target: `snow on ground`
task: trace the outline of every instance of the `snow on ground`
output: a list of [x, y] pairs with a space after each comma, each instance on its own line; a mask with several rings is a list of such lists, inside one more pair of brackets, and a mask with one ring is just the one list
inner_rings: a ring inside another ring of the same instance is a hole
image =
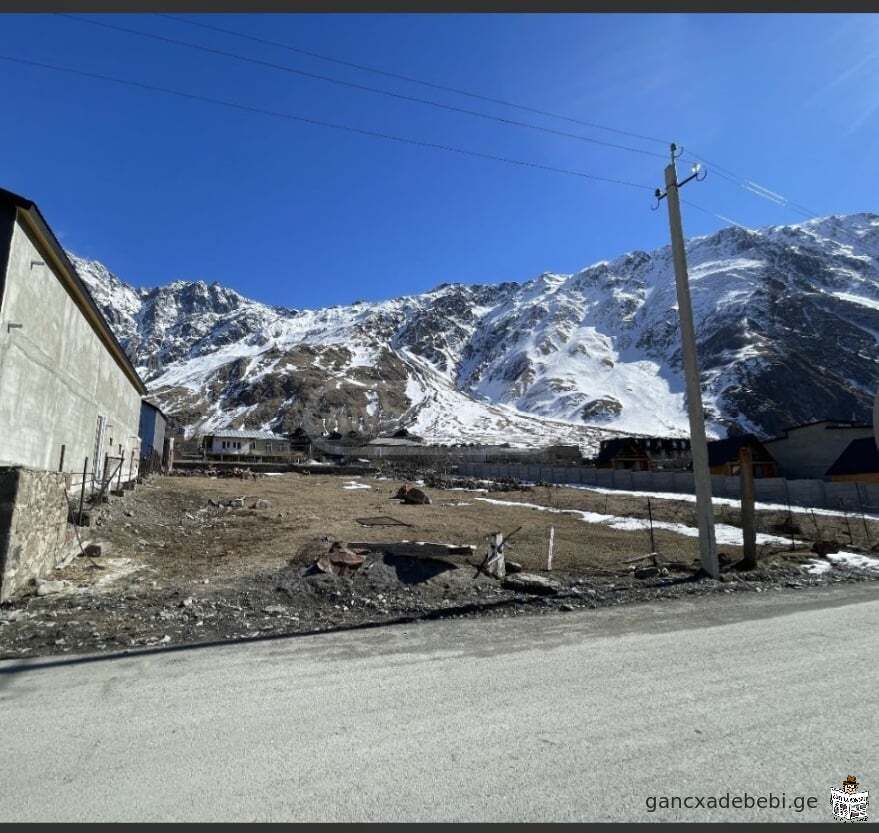
[[343, 489], [348, 490], [356, 490], [371, 489], [370, 485], [354, 481], [348, 481], [343, 485]]
[[839, 552], [825, 556], [827, 560], [814, 559], [811, 563], [808, 572], [815, 575], [823, 574], [831, 570], [834, 563], [846, 567], [879, 572], [879, 559], [856, 553], [846, 552]]
[[[696, 498], [694, 494], [682, 493], [656, 492], [629, 490], [591, 486], [568, 485], [564, 487], [610, 495], [616, 494], [643, 497], [648, 497], [652, 499], [682, 501], [695, 503]], [[856, 513], [791, 505], [790, 512], [820, 515], [834, 517], [843, 517], [850, 516]], [[774, 503], [755, 502], [755, 508], [759, 511], [788, 511], [788, 506]], [[740, 508], [740, 500], [712, 496], [712, 502], [718, 505], [725, 505]], [[866, 518], [879, 520], [879, 514], [863, 513]]]
[[[475, 498], [476, 500], [500, 506], [519, 507], [557, 514], [566, 514], [580, 517], [587, 524], [603, 524], [614, 529], [632, 531], [647, 531], [651, 525], [648, 519], [623, 517], [579, 510], [553, 508], [535, 504], [484, 498]], [[829, 560], [840, 565], [879, 572], [879, 559], [873, 558], [856, 553], [842, 551], [828, 556]], [[715, 535], [718, 546], [741, 546], [743, 542], [742, 529], [726, 524], [715, 524]], [[688, 537], [698, 537], [698, 528], [679, 523], [653, 520], [653, 527]], [[772, 544], [788, 545], [790, 539], [762, 533], [756, 533], [757, 545]], [[815, 559], [808, 571], [815, 574], [831, 569], [829, 565]]]
[[[553, 508], [535, 504], [476, 497], [476, 500], [498, 505], [520, 507], [559, 514], [567, 514], [580, 517], [587, 524], [603, 524], [615, 529], [627, 531], [649, 530], [649, 519], [632, 518], [578, 510]], [[727, 524], [715, 524], [715, 534], [718, 545], [741, 546], [743, 542], [741, 529]], [[698, 537], [698, 529], [681, 523], [653, 520], [653, 530], [659, 529], [690, 537]], [[788, 538], [761, 533], [757, 533], [757, 544], [789, 544]]]

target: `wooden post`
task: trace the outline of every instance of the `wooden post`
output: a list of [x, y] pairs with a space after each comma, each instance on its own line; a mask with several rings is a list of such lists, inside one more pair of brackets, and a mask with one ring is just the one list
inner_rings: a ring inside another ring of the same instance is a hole
[[64, 444], [62, 444], [61, 447], [60, 457], [58, 471], [63, 473], [63, 469], [65, 454], [65, 450], [66, 448]]
[[547, 566], [547, 570], [550, 571], [552, 570], [553, 555], [554, 547], [554, 526], [550, 526], [549, 541], [548, 551]]
[[655, 554], [656, 552], [655, 540], [653, 522], [651, 499], [648, 496], [647, 501], [649, 522], [650, 542], [650, 550], [651, 554]]
[[504, 579], [506, 574], [504, 555], [503, 551], [504, 541], [503, 535], [498, 532], [491, 535], [489, 541], [489, 554], [486, 566], [486, 571], [491, 575], [497, 578]]
[[866, 548], [869, 549], [872, 547], [872, 543], [865, 515], [864, 501], [861, 496], [859, 483], [855, 482], [855, 487], [858, 500], [858, 505], [862, 520], [866, 539]]
[[743, 538], [743, 559], [739, 566], [743, 569], [753, 569], [756, 565], [756, 541], [753, 460], [752, 451], [749, 446], [744, 445], [739, 449], [741, 522]]
[[124, 450], [121, 454], [120, 461], [118, 468], [117, 491], [121, 490], [122, 486], [122, 472], [124, 464], [125, 453]]

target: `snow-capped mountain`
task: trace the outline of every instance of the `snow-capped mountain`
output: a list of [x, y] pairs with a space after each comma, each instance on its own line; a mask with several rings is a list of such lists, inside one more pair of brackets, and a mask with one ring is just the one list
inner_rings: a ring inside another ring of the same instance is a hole
[[[429, 292], [376, 303], [361, 302], [314, 311], [266, 306], [216, 284], [179, 281], [154, 289], [134, 289], [97, 262], [73, 257], [74, 263], [158, 401], [189, 431], [229, 426], [263, 427], [285, 432], [302, 425], [309, 433], [356, 430], [379, 432], [403, 426], [436, 442], [505, 441], [523, 446], [575, 441], [589, 448], [612, 430], [679, 437], [687, 433], [674, 275], [669, 247], [650, 252], [636, 251], [570, 275], [545, 274], [529, 282], [480, 285], [445, 284]], [[860, 214], [755, 230], [734, 227], [688, 241], [687, 252], [709, 430], [716, 434], [745, 429], [769, 436], [789, 424], [820, 418], [868, 419], [879, 380], [879, 215]]]

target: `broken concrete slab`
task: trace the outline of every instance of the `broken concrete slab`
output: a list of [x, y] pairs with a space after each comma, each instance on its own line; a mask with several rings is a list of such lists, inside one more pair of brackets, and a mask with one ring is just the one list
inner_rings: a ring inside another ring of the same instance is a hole
[[561, 585], [552, 579], [532, 573], [521, 572], [513, 575], [507, 576], [502, 583], [502, 588], [518, 592], [539, 595], [556, 595], [561, 589]]
[[357, 571], [362, 565], [365, 559], [364, 553], [355, 550], [340, 542], [334, 542], [327, 553], [318, 558], [314, 565], [320, 572], [340, 576], [349, 575]]
[[447, 558], [453, 556], [472, 557], [475, 553], [475, 547], [471, 545], [458, 545], [428, 542], [423, 542], [401, 541], [403, 542], [352, 542], [348, 545], [356, 551], [366, 551], [404, 557], [421, 558]]

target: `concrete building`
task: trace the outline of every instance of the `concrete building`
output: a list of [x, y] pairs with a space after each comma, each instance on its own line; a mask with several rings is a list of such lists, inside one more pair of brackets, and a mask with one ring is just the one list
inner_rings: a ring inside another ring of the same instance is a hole
[[826, 474], [833, 481], [846, 482], [879, 483], [879, 450], [872, 436], [853, 440], [828, 470]]
[[34, 202], [0, 188], [0, 465], [19, 465], [41, 470], [81, 474], [87, 457], [90, 472], [102, 476], [106, 458], [125, 458], [124, 475], [129, 476], [129, 460], [139, 458], [141, 398], [147, 390]]
[[151, 471], [161, 470], [166, 471], [172, 468], [174, 440], [168, 429], [168, 419], [164, 412], [154, 403], [144, 398], [141, 407], [139, 433], [141, 440], [141, 447], [140, 456], [142, 464]]
[[780, 476], [790, 479], [825, 478], [828, 470], [854, 440], [873, 436], [873, 427], [867, 424], [847, 421], [823, 420], [787, 428], [779, 437], [763, 441], [764, 445], [778, 465]]
[[69, 523], [69, 497], [108, 483], [110, 473], [115, 486], [137, 477], [140, 447], [139, 424], [145, 386], [34, 202], [0, 188], [0, 603], [25, 590], [32, 582], [59, 564], [77, 542]]
[[223, 429], [203, 436], [202, 445], [205, 455], [211, 459], [222, 460], [226, 459], [252, 462], [291, 461], [291, 444], [289, 439], [268, 431]]

